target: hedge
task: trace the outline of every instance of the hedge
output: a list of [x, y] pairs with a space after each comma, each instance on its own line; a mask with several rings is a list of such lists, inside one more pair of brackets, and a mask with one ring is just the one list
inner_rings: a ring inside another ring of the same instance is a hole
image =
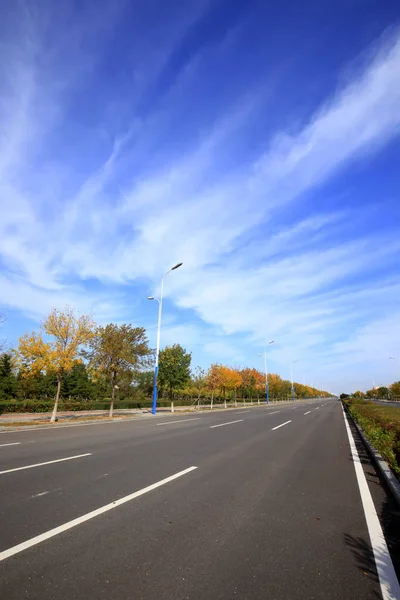
[[348, 408], [350, 413], [355, 419], [363, 430], [368, 439], [388, 463], [392, 470], [399, 476], [400, 474], [400, 408], [380, 405], [362, 400], [349, 399], [344, 402]]
[[[54, 399], [45, 399], [7, 400], [0, 400], [0, 414], [7, 413], [33, 413], [52, 412], [54, 405]], [[65, 411], [102, 410], [108, 410], [110, 406], [110, 397], [103, 400], [76, 400], [60, 399], [58, 410]], [[126, 399], [119, 401], [115, 401], [114, 410], [125, 409], [138, 409], [151, 408], [152, 404], [152, 399], [143, 400]], [[189, 398], [175, 398], [175, 405], [184, 406], [193, 406], [197, 405], [197, 400]], [[157, 402], [157, 407], [170, 407], [170, 401], [163, 398]], [[214, 399], [214, 406], [220, 406], [224, 404], [223, 398]], [[271, 401], [285, 401], [290, 400], [287, 398], [271, 398]], [[238, 397], [237, 402], [238, 406], [243, 405], [244, 400]], [[199, 400], [203, 403], [209, 404], [211, 400], [202, 398]], [[231, 400], [227, 402], [231, 407], [234, 401]], [[246, 404], [250, 404], [250, 400], [246, 398]], [[253, 404], [257, 403], [257, 399], [253, 399]], [[260, 403], [264, 403], [264, 399], [260, 399]]]
[[[14, 401], [0, 401], [0, 414], [7, 413], [33, 413], [52, 412], [54, 405], [54, 400], [35, 400]], [[110, 400], [106, 399], [103, 401], [59, 401], [58, 411], [108, 410], [110, 407]], [[131, 401], [129, 402], [115, 402], [114, 406], [114, 410], [125, 409], [136, 409], [149, 408], [153, 405], [151, 401], [142, 401], [138, 402]], [[156, 406], [165, 407], [170, 406], [170, 402], [158, 402]]]

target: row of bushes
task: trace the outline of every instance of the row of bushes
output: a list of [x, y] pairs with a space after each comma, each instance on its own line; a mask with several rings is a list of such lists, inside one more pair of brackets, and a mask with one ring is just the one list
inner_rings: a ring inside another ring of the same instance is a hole
[[[26, 400], [14, 400], [0, 401], [0, 414], [7, 413], [34, 413], [51, 412], [54, 405], [54, 399], [28, 399]], [[60, 400], [58, 409], [61, 411], [103, 410], [108, 410], [110, 406], [110, 398], [105, 398], [104, 400], [98, 401], [84, 400], [80, 401], [64, 399]], [[149, 408], [153, 405], [151, 399], [137, 401], [133, 400], [128, 400], [116, 401], [114, 406], [115, 410], [122, 409], [142, 409]], [[179, 399], [178, 404], [181, 406], [190, 406], [194, 404], [193, 399]], [[169, 407], [171, 402], [162, 400], [157, 402], [157, 407]], [[251, 401], [237, 398], [237, 404], [249, 403]], [[223, 404], [223, 400], [219, 399], [213, 402], [216, 406]], [[279, 398], [270, 400], [281, 401], [285, 401], [289, 398]], [[201, 399], [202, 403], [210, 404], [208, 399]]]
[[388, 463], [392, 470], [399, 476], [400, 474], [400, 410], [396, 407], [384, 406], [358, 399], [347, 399], [345, 403], [350, 413], [355, 419], [363, 430], [366, 436], [373, 445]]
[[[54, 405], [54, 400], [25, 400], [23, 401], [12, 401], [0, 402], [0, 414], [7, 413], [33, 413], [52, 412]], [[59, 401], [58, 410], [63, 411], [103, 410], [108, 410], [110, 407], [110, 400], [106, 399], [102, 401]], [[152, 404], [151, 401], [139, 402], [123, 402], [115, 403], [115, 409], [133, 409], [150, 408]], [[170, 406], [170, 402], [159, 402], [158, 405], [163, 407]]]

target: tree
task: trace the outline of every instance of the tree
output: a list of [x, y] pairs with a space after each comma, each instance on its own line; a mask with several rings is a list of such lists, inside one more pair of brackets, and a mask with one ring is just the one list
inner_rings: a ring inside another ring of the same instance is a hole
[[256, 369], [245, 368], [240, 371], [241, 378], [242, 380], [243, 396], [245, 399], [246, 393], [247, 393], [251, 399], [255, 391], [257, 382], [257, 373]]
[[396, 382], [395, 382], [390, 386], [391, 397], [397, 399], [395, 398], [400, 399], [400, 381]]
[[213, 363], [209, 368], [206, 377], [206, 385], [209, 390], [211, 394], [211, 410], [213, 407], [213, 403], [215, 391], [220, 385], [221, 375], [221, 366], [217, 363]]
[[390, 391], [387, 387], [383, 386], [380, 386], [377, 390], [377, 396], [378, 398], [387, 399], [389, 396]]
[[0, 356], [0, 398], [8, 399], [14, 397], [16, 392], [16, 388], [17, 382], [13, 366], [13, 362], [11, 354], [5, 353]]
[[[80, 349], [89, 343], [93, 335], [94, 324], [88, 315], [76, 316], [73, 309], [66, 307], [63, 311], [53, 309], [42, 326], [42, 330], [38, 333], [26, 334], [20, 338], [17, 355], [23, 376], [34, 376], [40, 374], [55, 375], [57, 379], [57, 388], [51, 422], [55, 423], [63, 377], [71, 370], [78, 358]], [[49, 342], [43, 340], [43, 333], [52, 338]]]
[[252, 368], [253, 369], [244, 369], [241, 371], [242, 381], [242, 387], [247, 389], [251, 402], [255, 394], [257, 397], [258, 403], [260, 403], [260, 393], [265, 392], [266, 385], [265, 374], [260, 372], [256, 369]]
[[171, 404], [171, 411], [173, 412], [174, 408], [173, 403], [173, 393], [177, 388], [182, 387], [190, 380], [191, 353], [187, 352], [180, 344], [173, 344], [175, 345], [165, 347], [160, 353], [159, 360], [158, 378], [160, 386], [168, 389], [170, 394]]
[[197, 366], [192, 374], [192, 380], [197, 393], [197, 401], [199, 407], [200, 399], [201, 395], [204, 390], [206, 386], [206, 371], [201, 366]]
[[352, 395], [353, 397], [358, 398], [362, 398], [364, 397], [364, 393], [363, 392], [358, 390], [359, 391], [354, 392]]
[[242, 384], [242, 376], [238, 371], [233, 368], [222, 366], [220, 369], [219, 384], [223, 393], [224, 401], [224, 406], [226, 409], [226, 391], [230, 391], [237, 390]]
[[140, 393], [145, 397], [150, 397], [152, 393], [154, 384], [154, 371], [147, 370], [145, 371], [139, 371], [134, 374], [134, 384]]
[[78, 398], [89, 398], [91, 391], [91, 383], [86, 365], [80, 361], [76, 361], [73, 365], [71, 370], [64, 378], [62, 388], [63, 395]]
[[117, 389], [122, 378], [128, 376], [133, 377], [133, 370], [138, 371], [149, 365], [149, 360], [152, 352], [149, 347], [146, 333], [144, 328], [127, 325], [108, 324], [104, 327], [98, 327], [90, 341], [89, 350], [84, 354], [89, 362], [89, 367], [96, 377], [105, 377], [109, 383], [111, 390], [111, 398], [109, 415], [110, 419], [113, 415], [115, 395], [115, 389]]
[[349, 398], [349, 394], [343, 393], [340, 394], [340, 399], [343, 400], [347, 398]]

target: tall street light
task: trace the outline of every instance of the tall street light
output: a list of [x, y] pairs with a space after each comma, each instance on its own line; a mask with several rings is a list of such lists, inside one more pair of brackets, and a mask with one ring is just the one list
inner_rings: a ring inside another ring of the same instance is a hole
[[293, 364], [299, 361], [298, 360], [297, 358], [296, 360], [292, 361], [290, 365], [290, 371], [291, 383], [291, 387], [292, 401], [296, 400], [295, 399], [294, 396], [294, 388], [293, 377], [292, 364]]
[[[267, 360], [267, 345], [263, 354], [259, 354], [259, 356], [264, 356], [264, 367], [265, 371], [266, 389], [266, 404], [270, 403], [269, 402], [269, 386], [268, 379]], [[269, 342], [268, 341], [268, 345], [272, 345], [275, 341], [273, 340]]]
[[152, 414], [156, 414], [157, 402], [157, 382], [159, 361], [160, 341], [160, 335], [162, 312], [163, 290], [165, 276], [169, 274], [172, 271], [177, 269], [182, 266], [183, 262], [177, 264], [167, 271], [162, 278], [161, 283], [160, 298], [150, 297], [149, 295], [148, 300], [155, 300], [159, 303], [158, 314], [157, 344], [156, 349], [156, 356], [154, 372], [153, 400], [152, 403]]

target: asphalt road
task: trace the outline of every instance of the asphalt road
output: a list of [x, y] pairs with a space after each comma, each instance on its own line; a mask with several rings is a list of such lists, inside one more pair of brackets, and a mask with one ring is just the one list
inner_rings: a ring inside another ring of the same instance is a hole
[[400, 401], [391, 401], [393, 402], [388, 401], [384, 401], [374, 400], [375, 403], [378, 404], [385, 406], [389, 406], [397, 408], [400, 408]]
[[[382, 598], [381, 578], [387, 577], [383, 598], [397, 598], [398, 582], [390, 574], [390, 564], [399, 572], [399, 512], [383, 487], [357, 438], [356, 443], [360, 456], [356, 461], [388, 542], [375, 549], [376, 530], [369, 533], [370, 523], [360, 491], [349, 439], [340, 403], [332, 399], [290, 405], [141, 418], [133, 421], [0, 433], [0, 595], [2, 599], [122, 600], [299, 599], [350, 600]], [[372, 545], [379, 564], [377, 572]]]

